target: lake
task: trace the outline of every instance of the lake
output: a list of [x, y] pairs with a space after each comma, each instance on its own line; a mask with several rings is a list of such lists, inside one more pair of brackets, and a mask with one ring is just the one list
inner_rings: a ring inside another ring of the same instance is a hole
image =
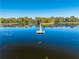
[[36, 34], [36, 32], [39, 28], [37, 26], [37, 28], [34, 26], [28, 28], [12, 27], [1, 27], [0, 30], [0, 59], [79, 59], [79, 26], [76, 26], [72, 28], [70, 27], [54, 27], [50, 28], [50, 27], [43, 28], [44, 31], [45, 29], [45, 33], [43, 34]]

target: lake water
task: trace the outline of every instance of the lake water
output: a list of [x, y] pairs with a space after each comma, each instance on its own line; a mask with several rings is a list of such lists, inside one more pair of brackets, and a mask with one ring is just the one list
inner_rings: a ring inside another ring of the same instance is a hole
[[72, 28], [70, 27], [56, 27], [48, 28], [50, 27], [44, 28], [45, 32], [44, 34], [36, 34], [36, 30], [37, 30], [39, 29], [34, 26], [33, 27], [27, 28], [21, 28], [17, 27], [17, 28], [10, 27], [10, 28], [8, 27], [4, 28], [6, 27], [1, 27], [0, 30], [0, 59], [79, 59], [79, 27], [77, 26]]

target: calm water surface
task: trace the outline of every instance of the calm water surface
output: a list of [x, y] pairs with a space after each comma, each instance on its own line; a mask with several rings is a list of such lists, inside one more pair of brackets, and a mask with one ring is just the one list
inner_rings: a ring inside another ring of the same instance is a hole
[[45, 32], [45, 34], [36, 34], [36, 30], [38, 30], [38, 28], [37, 28], [33, 26], [34, 27], [26, 28], [5, 28], [1, 27], [0, 30], [0, 59], [79, 59], [79, 28], [78, 26], [73, 28], [67, 27], [56, 27], [48, 28], [50, 27], [44, 28]]

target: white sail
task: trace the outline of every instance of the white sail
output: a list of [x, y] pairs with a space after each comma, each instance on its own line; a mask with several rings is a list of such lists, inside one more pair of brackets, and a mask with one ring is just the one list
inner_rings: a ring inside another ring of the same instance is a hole
[[40, 31], [42, 31], [42, 27], [40, 22]]
[[35, 32], [38, 34], [42, 34], [46, 32], [42, 30], [42, 26], [40, 22], [40, 29], [37, 31]]

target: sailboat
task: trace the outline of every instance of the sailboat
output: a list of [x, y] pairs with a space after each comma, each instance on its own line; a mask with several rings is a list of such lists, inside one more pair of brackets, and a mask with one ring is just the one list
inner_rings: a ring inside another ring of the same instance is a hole
[[42, 26], [40, 22], [40, 30], [36, 31], [37, 34], [44, 34], [46, 32], [42, 30]]

